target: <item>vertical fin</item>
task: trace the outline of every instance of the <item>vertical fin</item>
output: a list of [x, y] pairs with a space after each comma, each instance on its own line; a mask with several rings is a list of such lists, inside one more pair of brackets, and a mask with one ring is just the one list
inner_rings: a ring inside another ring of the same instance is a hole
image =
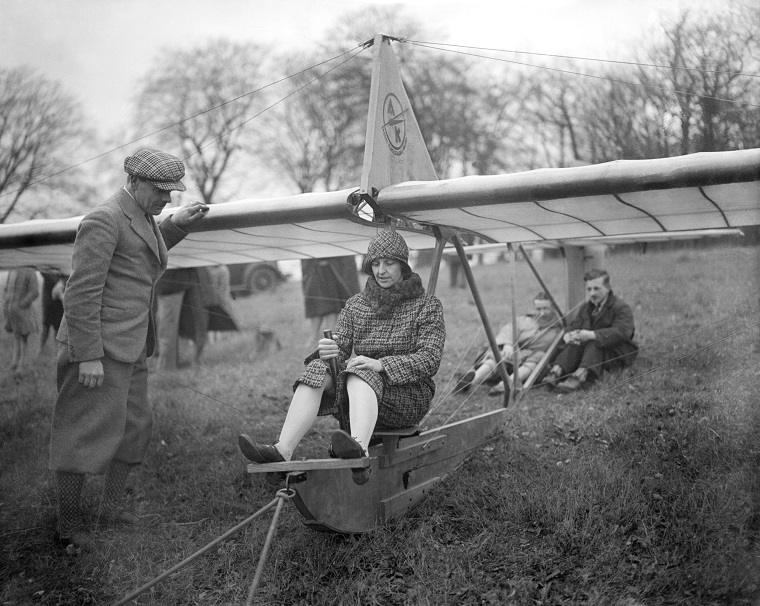
[[386, 186], [407, 181], [422, 181], [437, 180], [437, 176], [401, 79], [397, 61], [388, 37], [379, 34], [374, 37], [374, 58], [370, 94], [370, 100], [360, 192], [374, 198], [373, 190], [381, 191]]

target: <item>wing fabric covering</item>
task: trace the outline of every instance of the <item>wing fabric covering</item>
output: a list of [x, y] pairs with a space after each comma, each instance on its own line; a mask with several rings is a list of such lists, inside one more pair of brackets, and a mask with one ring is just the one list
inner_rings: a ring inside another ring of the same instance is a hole
[[561, 169], [546, 169], [496, 176], [477, 176], [427, 183], [408, 183], [390, 187], [380, 192], [379, 203], [385, 212], [425, 223], [454, 226], [478, 233], [493, 242], [523, 242], [729, 228], [760, 224], [760, 149], [704, 153], [655, 160], [625, 160], [596, 165]]
[[[760, 149], [705, 153], [663, 159], [618, 161], [606, 164], [560, 169], [546, 169], [503, 175], [470, 177], [428, 182], [412, 182], [389, 186], [381, 190], [378, 201], [385, 213], [429, 225], [451, 226], [477, 232], [490, 242], [534, 242], [593, 237], [732, 228], [760, 224]], [[340, 191], [262, 200], [243, 200], [213, 205], [208, 215], [190, 235], [170, 252], [170, 267], [327, 257], [366, 252], [367, 243], [379, 228], [354, 221], [347, 200], [353, 189]], [[77, 217], [0, 225], [0, 269], [24, 266], [68, 268], [78, 221]], [[425, 234], [403, 233], [412, 249], [433, 248], [435, 240]]]

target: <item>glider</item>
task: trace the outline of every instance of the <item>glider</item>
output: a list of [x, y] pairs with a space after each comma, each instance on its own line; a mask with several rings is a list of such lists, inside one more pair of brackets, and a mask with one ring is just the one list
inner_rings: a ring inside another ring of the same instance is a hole
[[[457, 251], [497, 362], [501, 358], [464, 251], [464, 241], [520, 245], [565, 242], [579, 244], [613, 240], [695, 236], [704, 233], [735, 233], [740, 227], [760, 224], [760, 149], [698, 154], [654, 160], [624, 160], [597, 165], [438, 180], [403, 85], [389, 36], [378, 35], [366, 44], [375, 46], [363, 173], [358, 188], [263, 200], [247, 199], [213, 205], [205, 219], [170, 253], [170, 268], [326, 257], [364, 253], [370, 239], [381, 229], [402, 229], [410, 249], [436, 249], [428, 291], [434, 291], [443, 250], [451, 243]], [[377, 434], [380, 443], [370, 449], [370, 458], [360, 460], [312, 460], [249, 466], [250, 473], [286, 472], [295, 492], [294, 502], [311, 528], [346, 533], [367, 532], [417, 502], [442, 478], [458, 466], [505, 417], [506, 407], [470, 419], [424, 431], [414, 428]], [[68, 270], [80, 216], [67, 219], [32, 221], [0, 226], [0, 269], [22, 266]], [[352, 483], [350, 467], [372, 466], [371, 480], [361, 487]], [[504, 364], [497, 365], [506, 385], [510, 386]]]

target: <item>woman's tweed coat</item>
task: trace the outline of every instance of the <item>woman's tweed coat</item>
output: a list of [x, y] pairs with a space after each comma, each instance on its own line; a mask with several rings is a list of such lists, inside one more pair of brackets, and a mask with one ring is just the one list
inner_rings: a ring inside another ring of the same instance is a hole
[[[377, 426], [390, 428], [412, 426], [420, 421], [429, 408], [435, 389], [432, 378], [438, 370], [445, 341], [445, 329], [442, 305], [436, 297], [425, 293], [415, 298], [401, 301], [393, 310], [390, 317], [379, 318], [370, 305], [365, 291], [349, 299], [340, 314], [333, 336], [340, 349], [338, 360], [339, 373], [336, 402], [333, 394], [324, 394], [320, 408], [319, 415], [338, 414], [339, 406], [347, 410], [346, 378], [348, 373], [356, 374], [372, 387], [377, 396], [379, 408]], [[329, 367], [326, 361], [320, 360], [316, 351], [305, 360], [306, 367], [295, 382], [320, 388]], [[352, 352], [382, 361], [384, 370], [378, 374], [370, 370], [346, 369], [346, 363], [352, 356]]]

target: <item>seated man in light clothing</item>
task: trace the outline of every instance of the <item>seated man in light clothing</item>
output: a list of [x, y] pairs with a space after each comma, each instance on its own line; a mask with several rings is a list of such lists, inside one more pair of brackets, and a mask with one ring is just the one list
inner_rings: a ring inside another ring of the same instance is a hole
[[[527, 379], [561, 330], [561, 326], [549, 298], [543, 291], [535, 296], [533, 303], [533, 311], [526, 315], [517, 317], [517, 350], [519, 357], [518, 377], [523, 381]], [[477, 387], [485, 381], [499, 379], [495, 358], [490, 348], [486, 347], [479, 355], [474, 364], [458, 381], [455, 392], [466, 392], [473, 384]], [[511, 379], [513, 376], [513, 366], [515, 347], [513, 343], [513, 326], [511, 322], [502, 327], [495, 338], [506, 364]], [[489, 393], [496, 395], [504, 391], [503, 381], [498, 383]]]

